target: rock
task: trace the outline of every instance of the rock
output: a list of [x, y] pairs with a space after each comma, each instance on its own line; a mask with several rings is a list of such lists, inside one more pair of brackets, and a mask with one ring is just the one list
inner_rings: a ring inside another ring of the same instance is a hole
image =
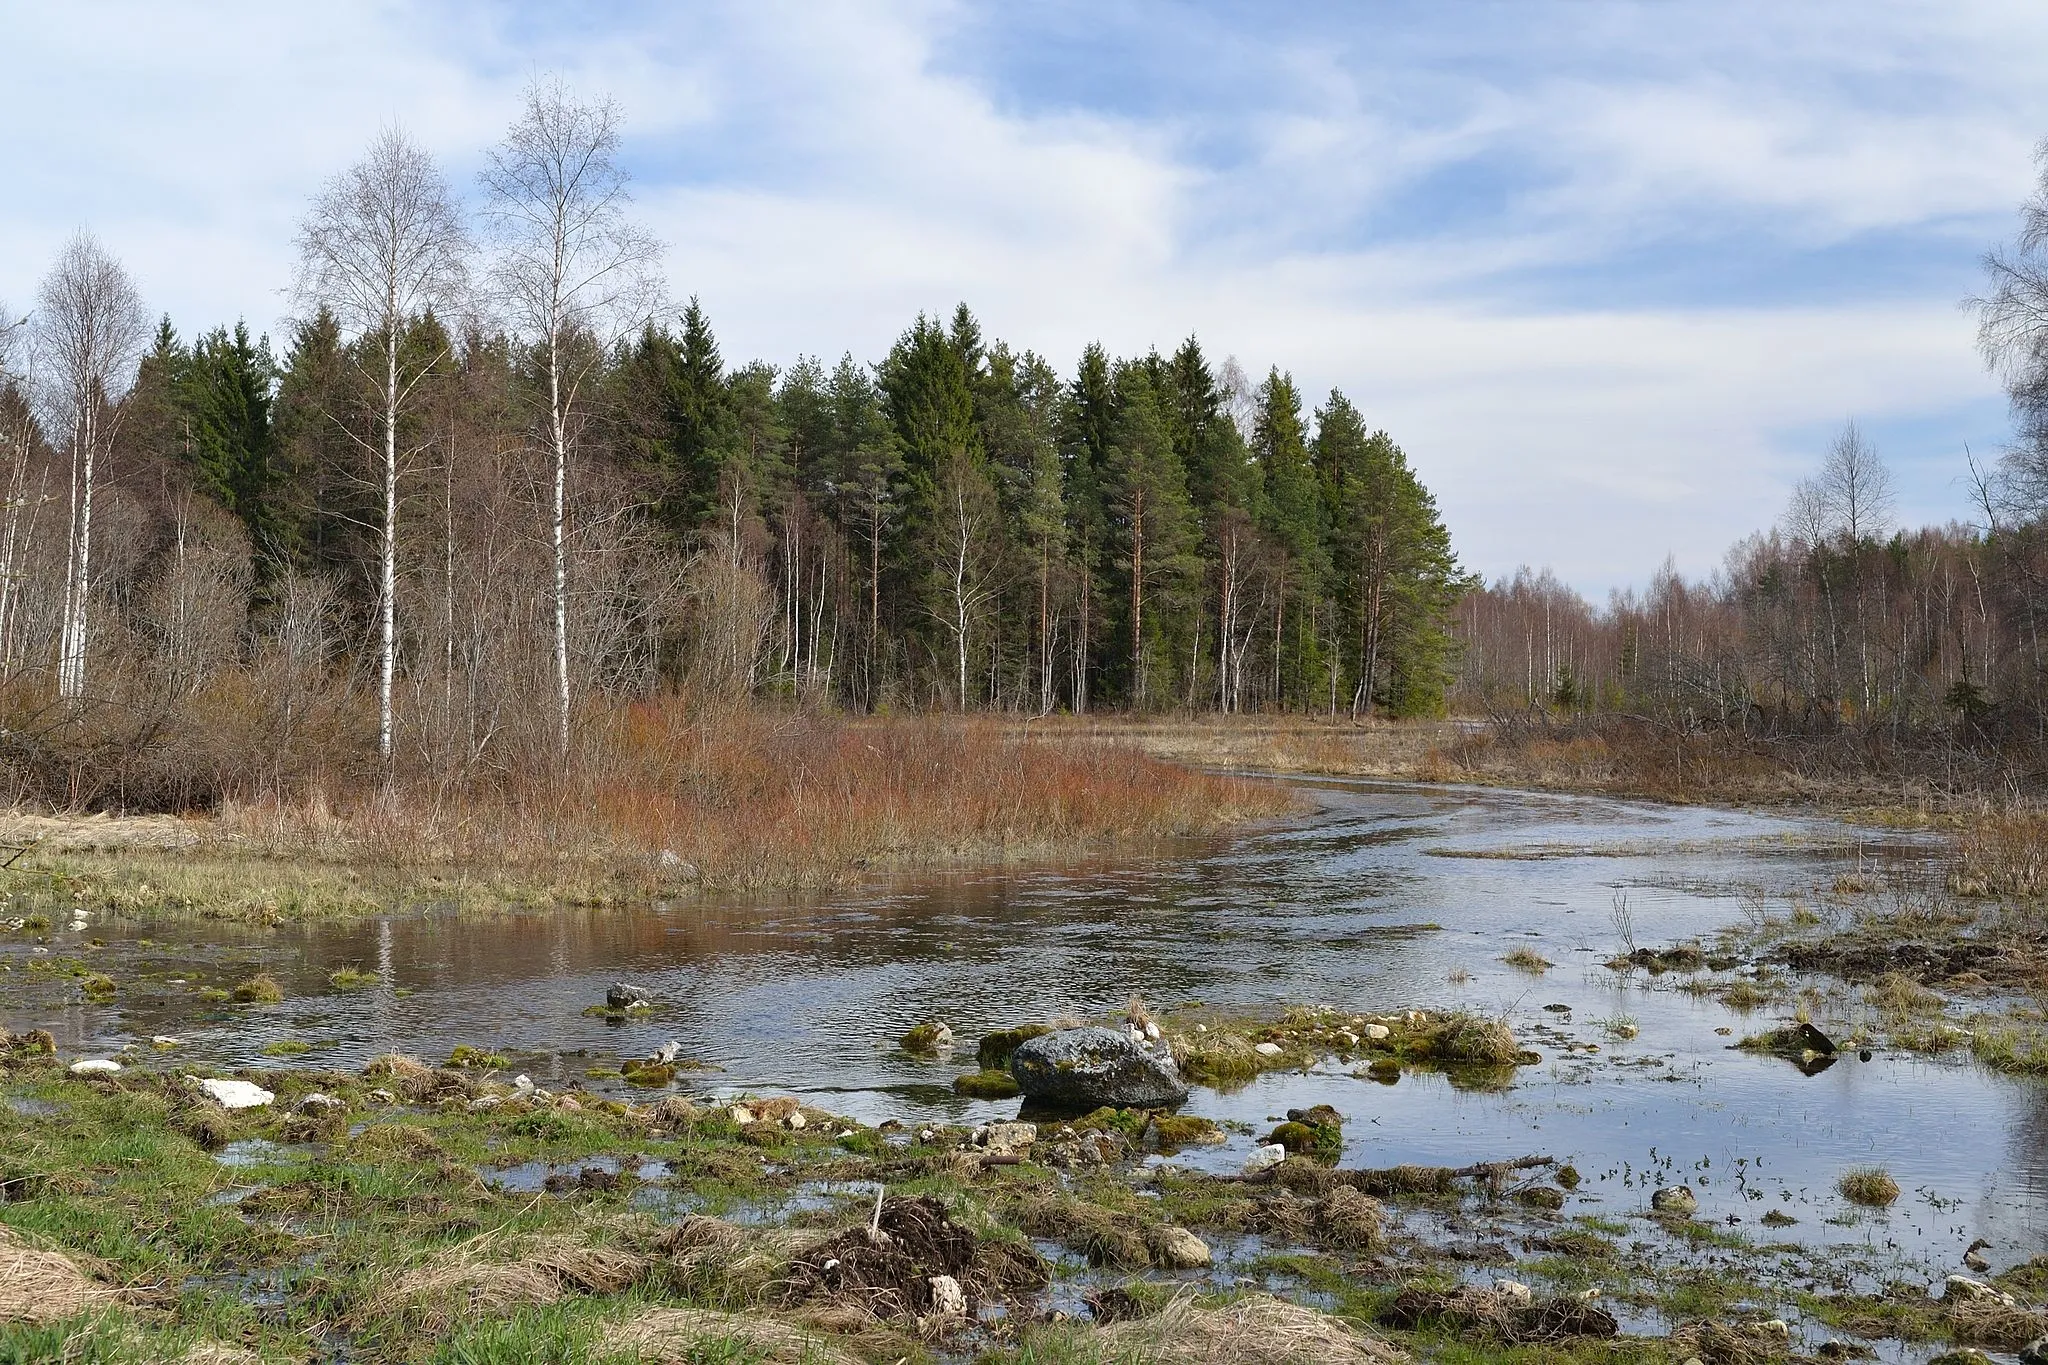
[[345, 1109], [346, 1105], [343, 1101], [333, 1096], [318, 1092], [314, 1092], [302, 1097], [295, 1108], [301, 1113], [322, 1113]]
[[1962, 1264], [1968, 1269], [1981, 1274], [1989, 1271], [1990, 1265], [1988, 1259], [1979, 1252], [1974, 1250], [1966, 1253], [1962, 1260]]
[[785, 1121], [787, 1127], [792, 1130], [803, 1130], [807, 1125], [807, 1120], [801, 1112], [794, 1112], [789, 1115]]
[[799, 1113], [800, 1105], [796, 1098], [786, 1096], [748, 1101], [747, 1106], [754, 1114], [757, 1121], [776, 1124], [784, 1124]]
[[949, 1026], [940, 1021], [928, 1021], [912, 1028], [899, 1040], [899, 1044], [906, 1052], [929, 1055], [951, 1048], [956, 1039]]
[[964, 1291], [957, 1279], [949, 1275], [938, 1275], [929, 1278], [932, 1297], [932, 1315], [947, 1317], [960, 1317], [966, 1314], [967, 1303]]
[[1986, 1283], [1958, 1274], [1952, 1274], [1946, 1277], [1942, 1302], [1992, 1302], [2009, 1307], [2016, 1306], [2016, 1301], [2012, 1295], [2005, 1293]]
[[729, 1116], [736, 1125], [743, 1127], [749, 1126], [757, 1121], [757, 1116], [751, 1108], [745, 1105], [733, 1105], [729, 1111]]
[[1253, 1049], [1257, 1054], [1270, 1057], [1280, 1055], [1283, 1050], [1279, 1045], [1267, 1040], [1258, 1044]]
[[205, 1079], [198, 1082], [199, 1088], [224, 1107], [231, 1110], [268, 1106], [275, 1098], [273, 1093], [249, 1082], [229, 1079]]
[[1652, 1193], [1651, 1203], [1652, 1209], [1661, 1213], [1689, 1217], [1698, 1211], [1698, 1199], [1690, 1187], [1682, 1186], [1661, 1187]]
[[530, 1077], [523, 1073], [515, 1077], [513, 1084], [514, 1090], [523, 1094], [534, 1091], [535, 1086]]
[[173, 1036], [165, 1035], [156, 1035], [151, 1038], [151, 1045], [156, 1048], [163, 1049], [173, 1048], [182, 1045], [181, 1040]]
[[2022, 1365], [2048, 1365], [2048, 1336], [2043, 1336], [2025, 1345], [2018, 1353], [2018, 1358]]
[[606, 1007], [613, 1010], [622, 1010], [651, 1007], [653, 1001], [650, 993], [644, 988], [623, 982], [614, 982], [608, 987], [606, 995]]
[[1257, 1174], [1280, 1164], [1287, 1159], [1287, 1149], [1279, 1144], [1268, 1144], [1254, 1149], [1243, 1165], [1243, 1173], [1247, 1175]]
[[1532, 1291], [1528, 1285], [1513, 1280], [1502, 1280], [1496, 1282], [1494, 1287], [1496, 1292], [1509, 1301], [1524, 1308], [1532, 1303]]
[[673, 1066], [682, 1058], [683, 1048], [678, 1040], [671, 1039], [660, 1047], [653, 1055], [660, 1064], [668, 1066]]
[[1367, 1040], [1377, 1042], [1387, 1040], [1391, 1035], [1391, 1031], [1385, 1024], [1371, 1023], [1365, 1026], [1364, 1035]]
[[117, 1073], [123, 1069], [120, 1063], [111, 1059], [83, 1059], [73, 1062], [68, 1069], [70, 1074], [84, 1076]]
[[503, 1102], [502, 1097], [495, 1095], [484, 1095], [478, 1097], [470, 1102], [468, 1108], [473, 1112], [485, 1112], [499, 1107]]
[[1105, 1106], [1121, 1108], [1159, 1108], [1182, 1103], [1190, 1093], [1168, 1051], [1142, 1047], [1115, 1030], [1095, 1026], [1055, 1031], [1022, 1043], [1011, 1056], [1010, 1069], [1024, 1095], [1045, 1104], [1087, 1112]]
[[565, 1095], [555, 1101], [555, 1107], [559, 1110], [569, 1112], [578, 1112], [582, 1111], [582, 1105], [573, 1096]]
[[1182, 1227], [1167, 1225], [1155, 1229], [1150, 1236], [1152, 1259], [1157, 1266], [1167, 1269], [1193, 1269], [1207, 1267], [1213, 1262], [1210, 1247], [1199, 1236]]
[[1035, 1124], [1027, 1122], [1004, 1122], [984, 1125], [973, 1132], [972, 1139], [975, 1145], [993, 1154], [1010, 1155], [1019, 1153], [1030, 1147], [1037, 1140], [1038, 1130]]
[[394, 1092], [383, 1088], [377, 1088], [369, 1091], [365, 1097], [369, 1103], [381, 1106], [388, 1106], [398, 1103], [398, 1098]]

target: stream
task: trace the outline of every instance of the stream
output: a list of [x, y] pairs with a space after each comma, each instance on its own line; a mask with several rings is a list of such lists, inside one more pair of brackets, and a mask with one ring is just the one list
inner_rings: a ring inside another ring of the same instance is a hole
[[[1573, 1163], [1585, 1177], [1571, 1211], [1625, 1217], [1643, 1210], [1656, 1184], [1683, 1181], [1698, 1191], [1702, 1218], [1860, 1266], [1859, 1277], [1942, 1276], [1979, 1237], [2000, 1269], [2048, 1248], [2048, 1088], [1960, 1062], [1881, 1052], [1807, 1075], [1786, 1060], [1731, 1051], [1731, 1042], [1785, 1017], [1770, 1007], [1747, 1015], [1680, 989], [1682, 974], [1617, 973], [1602, 964], [1624, 946], [1616, 899], [1625, 896], [1636, 944], [1708, 939], [1762, 900], [1778, 907], [1847, 871], [1931, 862], [1934, 845], [1826, 820], [1576, 796], [1370, 782], [1295, 780], [1314, 813], [1260, 831], [1128, 856], [879, 882], [819, 898], [658, 903], [639, 907], [469, 916], [447, 913], [257, 931], [204, 923], [143, 926], [82, 916], [40, 948], [7, 941], [0, 953], [76, 955], [123, 981], [121, 997], [102, 1006], [12, 987], [0, 1001], [0, 1025], [52, 1028], [67, 1057], [175, 1033], [187, 1058], [224, 1066], [279, 1066], [263, 1049], [286, 1039], [313, 1045], [297, 1064], [355, 1068], [392, 1049], [438, 1060], [461, 1042], [504, 1054], [542, 1086], [607, 1086], [583, 1073], [679, 1040], [685, 1055], [717, 1067], [677, 1082], [692, 1094], [791, 1093], [862, 1120], [974, 1122], [1015, 1115], [1019, 1102], [963, 1101], [950, 1090], [984, 1030], [1119, 1010], [1134, 992], [1167, 1009], [1189, 1002], [1248, 1012], [1313, 1001], [1351, 1012], [1459, 1008], [1502, 1014], [1544, 1059], [1499, 1091], [1461, 1089], [1443, 1074], [1410, 1072], [1389, 1086], [1335, 1064], [1310, 1074], [1270, 1074], [1235, 1094], [1197, 1090], [1189, 1111], [1234, 1124], [1231, 1144], [1173, 1158], [1208, 1170], [1234, 1170], [1272, 1119], [1291, 1107], [1327, 1102], [1346, 1115], [1344, 1165], [1457, 1164], [1540, 1153]], [[189, 985], [226, 982], [260, 968], [285, 984], [282, 1004], [232, 1008], [199, 1003]], [[1885, 1165], [1905, 1192], [1889, 1211], [1855, 1209], [1834, 1191], [1838, 1176], [1858, 1165]], [[943, 1019], [963, 1041], [955, 1060], [915, 1060], [893, 1043], [909, 1026]], [[622, 1024], [584, 1015], [615, 979], [649, 988], [659, 1005]], [[326, 977], [344, 966], [378, 973], [370, 989], [334, 991]], [[1520, 945], [1556, 964], [1537, 975], [1500, 961]], [[1757, 1220], [1774, 1208], [1799, 1221], [1767, 1234]]]

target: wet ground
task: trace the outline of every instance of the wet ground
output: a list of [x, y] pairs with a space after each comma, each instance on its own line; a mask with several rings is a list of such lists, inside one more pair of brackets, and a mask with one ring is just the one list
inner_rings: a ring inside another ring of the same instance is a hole
[[[1315, 1001], [1354, 1011], [1455, 1007], [1502, 1013], [1545, 1060], [1496, 1093], [1457, 1088], [1444, 1074], [1412, 1073], [1388, 1086], [1340, 1070], [1266, 1077], [1234, 1095], [1198, 1090], [1190, 1111], [1239, 1124], [1229, 1147], [1180, 1154], [1181, 1164], [1234, 1170], [1258, 1133], [1288, 1108], [1326, 1101], [1348, 1116], [1344, 1165], [1454, 1164], [1540, 1153], [1571, 1162], [1586, 1176], [1571, 1211], [1634, 1215], [1657, 1184], [1683, 1180], [1700, 1194], [1702, 1218], [1854, 1266], [1865, 1284], [1895, 1271], [1939, 1278], [1980, 1237], [2000, 1268], [2048, 1248], [2048, 1088], [1966, 1065], [1881, 1053], [1808, 1076], [1786, 1061], [1730, 1051], [1732, 1039], [1773, 1023], [1676, 990], [1681, 976], [1618, 975], [1601, 964], [1624, 945], [1613, 906], [1625, 895], [1637, 944], [1658, 945], [1718, 931], [1756, 905], [1810, 892], [1842, 871], [1930, 859], [1932, 847], [1819, 820], [1549, 795], [1376, 783], [1304, 782], [1320, 811], [1282, 828], [1132, 859], [875, 886], [817, 902], [690, 904], [463, 919], [451, 915], [259, 932], [204, 925], [149, 928], [84, 920], [53, 932], [40, 955], [24, 940], [0, 940], [18, 973], [0, 989], [0, 1026], [53, 1028], [67, 1056], [174, 1033], [188, 1055], [225, 1065], [277, 1065], [276, 1043], [312, 1044], [296, 1061], [353, 1068], [391, 1049], [438, 1059], [462, 1042], [503, 1054], [542, 1085], [591, 1084], [585, 1072], [678, 1040], [685, 1055], [723, 1069], [683, 1075], [687, 1091], [794, 1093], [864, 1121], [1008, 1118], [1018, 1102], [964, 1102], [949, 1089], [983, 1030], [1120, 1008], [1128, 997], [1256, 1011]], [[113, 1004], [88, 1005], [27, 974], [30, 957], [76, 958], [121, 983]], [[1886, 1165], [1905, 1192], [1889, 1212], [1856, 1211], [1833, 1188], [1848, 1167]], [[284, 1003], [209, 1007], [191, 990], [261, 968], [285, 984]], [[911, 1059], [892, 1040], [925, 1019], [946, 1020], [966, 1045], [953, 1062]], [[648, 988], [660, 1003], [651, 1015], [616, 1024], [583, 1013], [621, 978]], [[368, 989], [331, 990], [327, 975], [344, 966], [378, 974]], [[1499, 961], [1520, 944], [1557, 965], [1536, 975]], [[1774, 1208], [1799, 1222], [1769, 1231], [1757, 1220]]]

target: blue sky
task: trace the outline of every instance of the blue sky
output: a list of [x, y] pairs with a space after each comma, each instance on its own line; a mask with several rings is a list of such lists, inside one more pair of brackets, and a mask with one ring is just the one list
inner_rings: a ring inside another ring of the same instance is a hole
[[914, 313], [969, 301], [989, 331], [1068, 366], [1090, 339], [1128, 353], [1198, 333], [1213, 356], [1290, 370], [1311, 396], [1339, 385], [1400, 441], [1438, 494], [1465, 562], [1491, 575], [1546, 563], [1590, 594], [1643, 581], [1668, 554], [1690, 575], [1711, 572], [1732, 540], [1770, 523], [1840, 421], [1854, 415], [1894, 467], [1907, 521], [1962, 518], [1961, 451], [1995, 452], [2008, 433], [2002, 399], [1975, 356], [1964, 299], [2034, 181], [2033, 145], [2048, 132], [2048, 6], [2019, 3], [1802, 3], [1435, 0], [1431, 3], [1221, 4], [243, 5], [87, 4], [0, 9], [17, 132], [0, 153], [0, 299], [22, 308], [66, 233], [87, 223], [130, 265], [151, 304], [187, 331], [239, 316], [275, 332], [288, 308], [292, 230], [309, 197], [387, 122], [403, 123], [466, 191], [532, 72], [549, 69], [623, 107], [641, 217], [666, 242], [671, 293], [702, 296], [730, 359], [880, 354]]

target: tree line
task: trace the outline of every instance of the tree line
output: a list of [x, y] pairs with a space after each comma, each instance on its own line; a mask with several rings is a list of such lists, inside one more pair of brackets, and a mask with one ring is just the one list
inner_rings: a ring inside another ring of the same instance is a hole
[[846, 708], [1310, 710], [1405, 716], [1440, 711], [1458, 663], [1452, 613], [1468, 587], [1435, 504], [1397, 445], [1337, 390], [1312, 407], [1278, 367], [1256, 383], [1188, 338], [1170, 353], [1119, 357], [1090, 345], [1071, 372], [986, 334], [969, 308], [915, 318], [881, 359], [728, 364], [700, 303], [663, 302], [659, 245], [632, 220], [616, 110], [542, 79], [480, 176], [473, 210], [402, 131], [385, 131], [309, 205], [299, 232], [294, 316], [279, 349], [238, 322], [185, 337], [149, 316], [136, 286], [106, 246], [83, 232], [66, 246], [25, 319], [0, 321], [0, 677], [17, 697], [161, 706], [234, 692], [285, 747], [373, 712], [377, 759], [459, 771], [567, 749], [587, 708], [669, 687]]

